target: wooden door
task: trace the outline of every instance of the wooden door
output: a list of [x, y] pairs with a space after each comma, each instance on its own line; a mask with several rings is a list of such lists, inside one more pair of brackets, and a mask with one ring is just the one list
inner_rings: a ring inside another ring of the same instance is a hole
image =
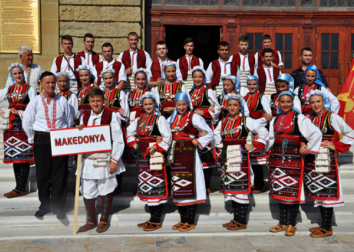
[[345, 39], [346, 39], [345, 44], [347, 45], [344, 49], [345, 51], [343, 67], [343, 71], [344, 75], [343, 77], [344, 83], [347, 78], [349, 74], [350, 70], [351, 63], [354, 57], [354, 27], [348, 27], [346, 28]]
[[243, 35], [247, 35], [249, 39], [249, 45], [248, 52], [254, 54], [259, 51], [262, 50], [262, 37], [264, 34], [268, 34], [269, 30], [269, 28], [267, 27], [262, 27], [242, 26], [241, 29], [241, 34]]
[[298, 27], [270, 27], [270, 34], [272, 37], [272, 48], [279, 51], [281, 55], [284, 67], [281, 71], [282, 73], [286, 73], [290, 74], [293, 70], [298, 68], [302, 64], [298, 62], [299, 50], [299, 34]]
[[318, 68], [322, 70], [328, 82], [331, 92], [335, 95], [337, 95], [345, 81], [344, 76], [344, 66], [349, 61], [344, 59], [346, 45], [344, 36], [345, 34], [345, 27], [317, 27], [316, 51], [316, 64]]

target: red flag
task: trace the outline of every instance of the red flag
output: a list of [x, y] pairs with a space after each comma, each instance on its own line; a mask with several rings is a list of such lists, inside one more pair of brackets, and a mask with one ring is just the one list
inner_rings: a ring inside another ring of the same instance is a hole
[[[340, 109], [338, 113], [351, 128], [354, 128], [354, 57], [351, 64], [351, 65], [349, 74], [345, 83], [344, 84], [337, 97], [339, 101], [340, 105]], [[344, 137], [336, 132], [334, 136], [334, 142], [337, 142]]]

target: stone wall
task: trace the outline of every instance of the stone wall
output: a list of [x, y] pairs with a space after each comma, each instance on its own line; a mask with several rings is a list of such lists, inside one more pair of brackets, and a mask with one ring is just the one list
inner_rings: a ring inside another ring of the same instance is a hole
[[[92, 33], [96, 38], [94, 51], [101, 53], [101, 44], [109, 42], [113, 45], [115, 52], [114, 58], [117, 58], [118, 54], [128, 48], [127, 39], [127, 34], [132, 31], [137, 32], [140, 38], [139, 48], [143, 48], [142, 41], [142, 31], [143, 21], [142, 10], [143, 0], [41, 0], [41, 21], [42, 53], [38, 55], [34, 55], [34, 63], [41, 65], [44, 70], [50, 70], [54, 58], [58, 56], [62, 51], [60, 44], [60, 36], [68, 34], [74, 37], [74, 52], [78, 52], [84, 49], [82, 42], [85, 33]], [[12, 62], [21, 62], [17, 54], [0, 54], [0, 89], [5, 86], [8, 73], [7, 69]]]
[[127, 34], [132, 31], [137, 32], [141, 41], [142, 37], [142, 8], [143, 0], [59, 0], [59, 17], [60, 21], [59, 24], [60, 36], [68, 34], [74, 37], [74, 53], [83, 50], [83, 37], [85, 33], [92, 33], [95, 37], [95, 46], [94, 50], [97, 52], [101, 52], [101, 45], [106, 42], [109, 42], [113, 45], [115, 53], [115, 57], [121, 52], [127, 49]]

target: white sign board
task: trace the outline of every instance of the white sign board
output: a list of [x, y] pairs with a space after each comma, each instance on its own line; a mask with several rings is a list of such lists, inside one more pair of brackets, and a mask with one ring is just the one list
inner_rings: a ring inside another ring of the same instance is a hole
[[85, 127], [81, 131], [76, 128], [56, 129], [51, 130], [50, 133], [52, 153], [52, 157], [60, 156], [80, 154], [90, 153], [107, 152], [111, 151], [111, 140], [110, 129], [109, 124], [105, 126], [95, 126]]

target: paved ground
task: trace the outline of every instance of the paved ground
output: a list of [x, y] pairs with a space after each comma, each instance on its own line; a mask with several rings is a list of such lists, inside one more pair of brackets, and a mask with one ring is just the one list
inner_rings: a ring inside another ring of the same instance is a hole
[[70, 252], [108, 252], [119, 251], [126, 252], [130, 251], [159, 252], [166, 252], [174, 251], [178, 252], [199, 251], [207, 252], [230, 251], [234, 252], [239, 251], [244, 251], [264, 252], [269, 251], [273, 252], [278, 251], [316, 251], [320, 252], [341, 251], [354, 251], [354, 235], [336, 235], [322, 239], [314, 239], [308, 236], [298, 235], [291, 237], [268, 235], [270, 236], [245, 236], [231, 237], [213, 236], [191, 237], [186, 236], [174, 237], [159, 236], [143, 237], [135, 237], [95, 238], [59, 239], [37, 239], [0, 241], [0, 252], [34, 252], [39, 251], [52, 252], [50, 251], [61, 252], [67, 251]]

